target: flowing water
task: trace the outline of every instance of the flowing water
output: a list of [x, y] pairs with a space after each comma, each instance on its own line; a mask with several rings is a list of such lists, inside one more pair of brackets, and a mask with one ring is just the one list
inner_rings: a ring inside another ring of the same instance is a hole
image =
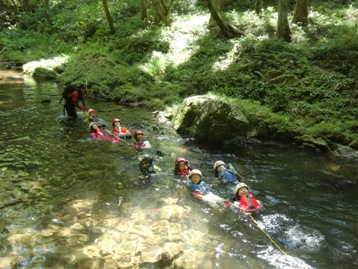
[[[89, 137], [88, 124], [82, 121], [82, 113], [75, 122], [63, 115], [59, 101], [62, 89], [52, 82], [37, 83], [30, 78], [22, 78], [18, 72], [2, 70], [0, 78], [0, 176], [0, 268], [295, 268], [357, 268], [358, 195], [357, 180], [358, 169], [356, 161], [313, 152], [306, 152], [290, 146], [277, 145], [245, 146], [234, 148], [225, 148], [214, 145], [201, 145], [194, 140], [179, 136], [167, 126], [159, 124], [150, 112], [137, 107], [129, 107], [88, 98], [87, 102], [109, 126], [113, 117], [119, 117], [129, 130], [143, 129], [145, 138], [154, 148], [165, 153], [163, 157], [156, 157], [156, 163], [163, 170], [148, 181], [141, 178], [138, 172], [138, 155], [125, 143], [95, 142]], [[264, 204], [264, 211], [251, 217], [222, 206], [217, 207], [196, 198], [178, 184], [172, 173], [174, 165], [171, 156], [172, 152], [189, 160], [192, 167], [200, 169], [206, 182], [211, 185], [214, 193], [226, 199], [232, 199], [235, 186], [219, 186], [214, 178], [213, 165], [215, 161], [222, 160], [233, 165], [244, 177], [252, 192]]]

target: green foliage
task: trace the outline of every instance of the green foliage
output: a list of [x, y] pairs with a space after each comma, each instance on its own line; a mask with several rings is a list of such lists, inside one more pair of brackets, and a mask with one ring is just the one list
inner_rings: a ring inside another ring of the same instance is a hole
[[[346, 144], [350, 141], [357, 141], [358, 75], [357, 59], [358, 55], [357, 23], [358, 13], [354, 3], [342, 5], [340, 0], [310, 2], [309, 25], [305, 28], [290, 24], [293, 40], [290, 44], [275, 38], [277, 20], [276, 1], [265, 1], [265, 8], [261, 18], [254, 13], [254, 2], [248, 0], [228, 2], [227, 11], [219, 13], [225, 22], [237, 28], [242, 35], [227, 41], [218, 36], [219, 30], [214, 23], [209, 23], [209, 17], [204, 1], [175, 1], [172, 27], [155, 26], [139, 19], [140, 1], [116, 1], [111, 3], [110, 10], [115, 22], [116, 34], [110, 35], [101, 2], [79, 1], [53, 2], [49, 8], [36, 7], [32, 14], [21, 14], [17, 26], [0, 33], [0, 47], [3, 59], [24, 62], [48, 58], [61, 53], [72, 55], [59, 79], [63, 82], [88, 80], [90, 89], [89, 93], [103, 98], [125, 103], [139, 104], [153, 108], [160, 109], [190, 95], [212, 93], [233, 98], [250, 100], [245, 105], [252, 116], [251, 120], [259, 127], [255, 130], [261, 138], [280, 138], [288, 141], [294, 137], [306, 133], [312, 137], [323, 136], [331, 141], [339, 141]], [[184, 61], [182, 55], [189, 55]]]
[[21, 60], [23, 63], [35, 60], [38, 60], [42, 58], [46, 58], [63, 53], [66, 53], [72, 50], [71, 45], [66, 43], [62, 40], [57, 39], [55, 36], [49, 36], [38, 32], [32, 31], [25, 31], [17, 29], [12, 29], [0, 32], [0, 45], [2, 57], [4, 60], [13, 61], [17, 61]]

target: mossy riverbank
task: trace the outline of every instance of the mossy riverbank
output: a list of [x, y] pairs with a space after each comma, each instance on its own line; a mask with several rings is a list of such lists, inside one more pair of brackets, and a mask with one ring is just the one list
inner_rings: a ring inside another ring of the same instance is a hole
[[[54, 58], [48, 51], [46, 59], [56, 59], [50, 66], [42, 62], [42, 70], [31, 67], [35, 64], [41, 65], [41, 61], [33, 62], [25, 67], [24, 71], [40, 79], [55, 79], [59, 83], [88, 81], [89, 95], [109, 101], [144, 106], [151, 110], [173, 110], [185, 97], [210, 93], [220, 96], [242, 106], [251, 122], [257, 126], [258, 133], [253, 135], [263, 141], [273, 140], [297, 145], [323, 151], [329, 150], [338, 151], [341, 147], [358, 150], [358, 65], [356, 61], [358, 54], [358, 29], [355, 24], [358, 17], [358, 9], [353, 7], [349, 9], [339, 9], [334, 17], [328, 15], [323, 9], [310, 13], [310, 25], [305, 29], [291, 24], [293, 40], [289, 43], [273, 38], [271, 31], [275, 25], [277, 13], [269, 8], [260, 19], [253, 11], [226, 13], [226, 19], [240, 30], [242, 36], [228, 40], [221, 37], [216, 26], [210, 20], [209, 14], [203, 12], [174, 16], [171, 26], [150, 27], [133, 15], [117, 26], [117, 33], [114, 37], [99, 31], [91, 40], [72, 47], [61, 44], [64, 55], [56, 54]], [[20, 57], [21, 53], [16, 54], [14, 48], [10, 57], [2, 57], [2, 61], [22, 63], [37, 59], [29, 57], [29, 49], [24, 51], [27, 57]], [[32, 53], [41, 47], [41, 41], [31, 46]], [[36, 37], [45, 40], [47, 36], [36, 33]], [[15, 33], [8, 33], [8, 38]], [[31, 31], [27, 35], [31, 39]]]

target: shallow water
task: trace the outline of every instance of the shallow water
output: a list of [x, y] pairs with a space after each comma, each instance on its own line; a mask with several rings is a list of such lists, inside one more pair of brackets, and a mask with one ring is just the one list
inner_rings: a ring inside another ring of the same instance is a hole
[[[149, 182], [139, 178], [137, 154], [124, 143], [93, 142], [90, 138], [87, 124], [80, 119], [72, 121], [62, 114], [62, 105], [58, 104], [62, 89], [51, 82], [37, 83], [30, 78], [19, 78], [21, 74], [2, 71], [0, 86], [1, 141], [0, 146], [0, 185], [2, 190], [0, 196], [0, 266], [12, 264], [10, 268], [161, 268], [166, 266], [178, 268], [353, 268], [358, 266], [357, 255], [357, 211], [358, 199], [357, 176], [358, 168], [356, 162], [319, 153], [302, 151], [291, 146], [269, 145], [224, 148], [213, 145], [202, 145], [191, 139], [180, 137], [167, 126], [159, 125], [151, 113], [140, 108], [124, 106], [88, 98], [88, 106], [96, 109], [100, 117], [110, 126], [111, 119], [118, 116], [129, 130], [142, 129], [153, 147], [167, 154], [162, 158], [157, 157], [156, 163], [163, 171]], [[213, 163], [219, 159], [232, 164], [243, 175], [254, 194], [265, 206], [265, 211], [251, 218], [224, 207], [216, 208], [194, 197], [184, 189], [179, 187], [172, 175], [173, 163], [170, 156], [171, 152], [189, 159], [191, 166], [202, 171], [206, 182], [212, 185], [213, 192], [226, 199], [232, 199], [234, 186], [219, 186], [214, 178]], [[157, 256], [163, 253], [168, 253], [170, 260], [167, 265]], [[46, 99], [52, 101], [42, 103]]]

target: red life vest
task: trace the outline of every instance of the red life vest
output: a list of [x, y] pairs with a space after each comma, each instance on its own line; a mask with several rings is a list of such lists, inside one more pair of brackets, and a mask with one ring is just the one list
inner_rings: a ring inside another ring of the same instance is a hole
[[133, 147], [135, 150], [139, 150], [139, 149], [147, 147], [146, 146], [146, 144], [142, 141], [137, 141], [133, 143]]
[[73, 91], [70, 95], [71, 101], [74, 102], [78, 102], [79, 101], [78, 98], [78, 91], [77, 90]]
[[260, 209], [261, 207], [261, 206], [257, 200], [255, 199], [251, 193], [244, 195], [241, 196], [240, 201], [239, 207], [242, 211], [247, 212], [254, 212]]
[[184, 170], [177, 169], [176, 172], [177, 175], [181, 176], [185, 176], [189, 175], [191, 170], [190, 169], [187, 165]]

